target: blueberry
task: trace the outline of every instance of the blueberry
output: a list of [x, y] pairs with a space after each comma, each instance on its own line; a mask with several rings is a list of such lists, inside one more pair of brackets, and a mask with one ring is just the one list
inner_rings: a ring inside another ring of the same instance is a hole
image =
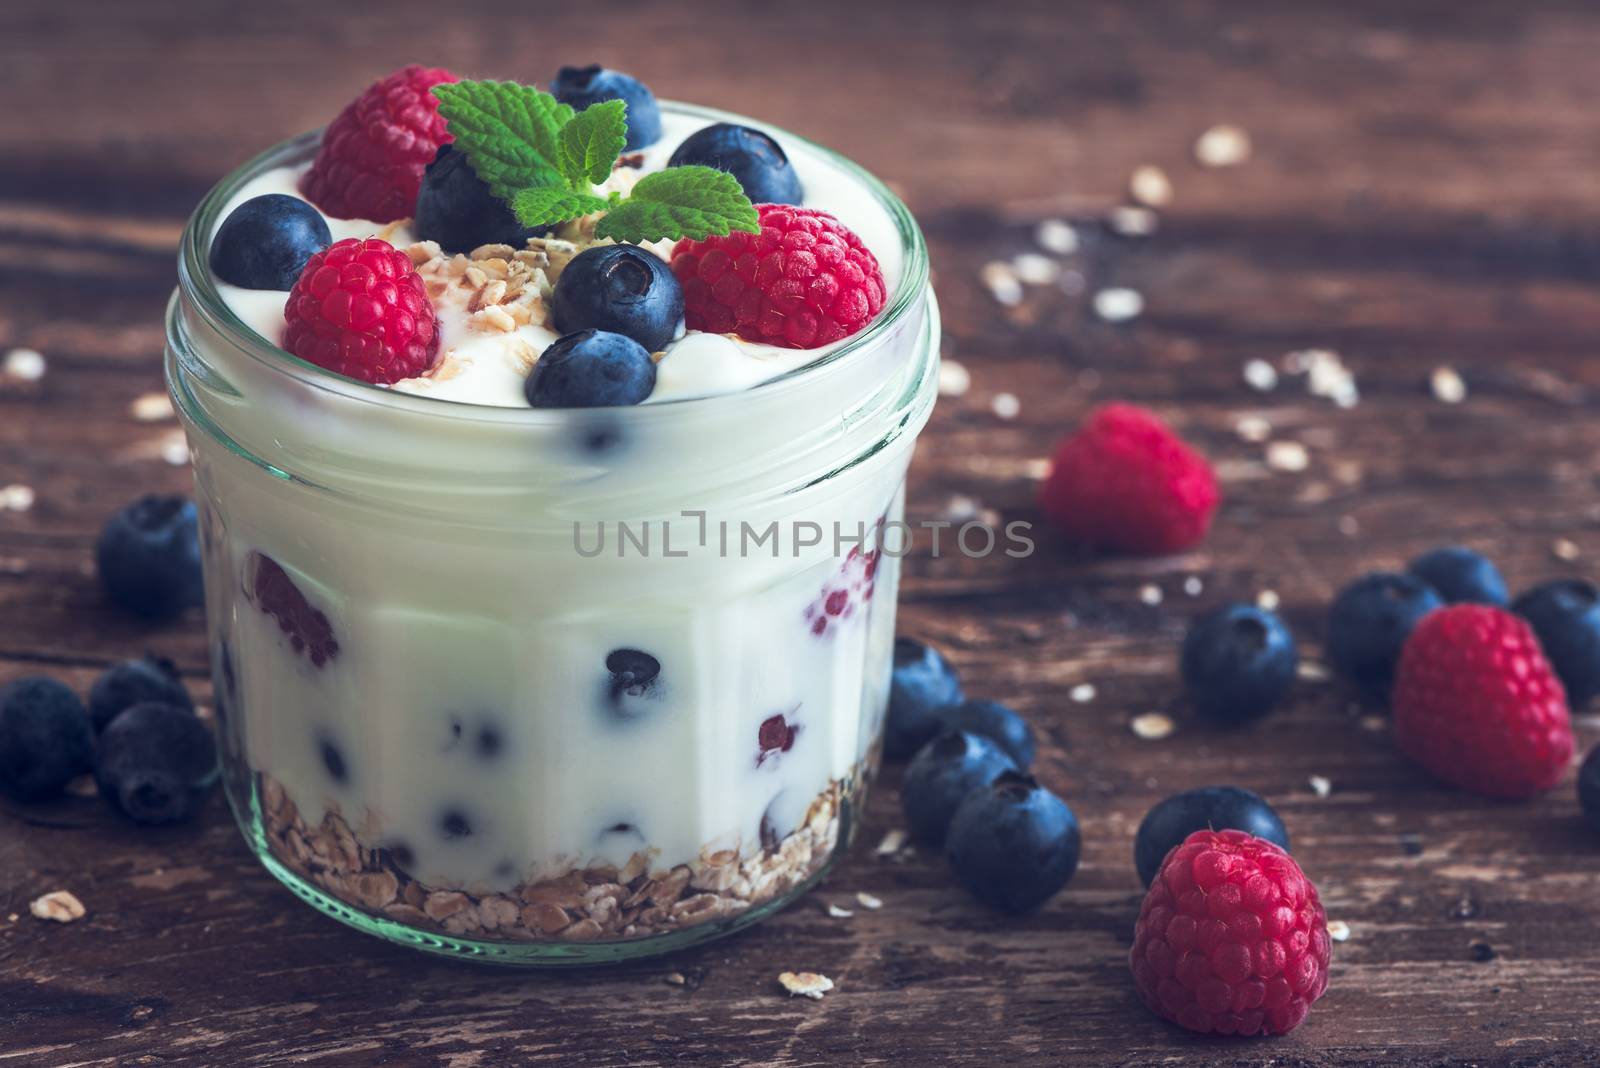
[[652, 655], [637, 649], [620, 648], [608, 653], [604, 664], [611, 677], [611, 692], [613, 697], [629, 696], [638, 697], [647, 696], [653, 689], [661, 671], [660, 661]]
[[1406, 570], [1430, 586], [1448, 603], [1479, 603], [1503, 608], [1509, 601], [1507, 586], [1497, 567], [1483, 555], [1462, 546], [1447, 546], [1434, 549], [1412, 561]]
[[1231, 604], [1209, 613], [1189, 629], [1181, 653], [1181, 671], [1187, 693], [1197, 712], [1210, 719], [1232, 724], [1266, 715], [1287, 693], [1296, 675], [1298, 656], [1294, 639], [1276, 614], [1251, 605]]
[[619, 98], [627, 105], [627, 136], [624, 151], [636, 151], [654, 143], [662, 137], [662, 125], [659, 105], [653, 93], [641, 82], [629, 75], [597, 65], [580, 67], [561, 67], [550, 87], [551, 94], [580, 112], [592, 104]]
[[946, 853], [957, 880], [985, 905], [1018, 915], [1038, 907], [1065, 886], [1079, 865], [1081, 840], [1077, 819], [1066, 803], [1025, 774], [1005, 770], [986, 787], [973, 791], [962, 801], [950, 823]]
[[1580, 804], [1587, 822], [1594, 831], [1600, 832], [1600, 744], [1587, 755], [1580, 768], [1577, 783]]
[[128, 612], [150, 619], [170, 619], [188, 608], [203, 604], [203, 583], [196, 510], [193, 502], [182, 497], [150, 495], [140, 498], [114, 515], [104, 526], [95, 549], [99, 578], [113, 602]]
[[1386, 694], [1391, 684], [1401, 650], [1414, 625], [1425, 615], [1443, 604], [1434, 589], [1412, 575], [1381, 572], [1364, 575], [1340, 590], [1329, 611], [1327, 649], [1334, 667], [1354, 682], [1378, 694]]
[[95, 776], [102, 795], [133, 821], [147, 825], [183, 821], [217, 775], [217, 751], [212, 734], [189, 707], [147, 701], [122, 710], [100, 734], [95, 757]]
[[500, 754], [504, 744], [502, 736], [497, 728], [490, 726], [481, 726], [478, 731], [475, 740], [475, 751], [479, 758], [487, 761], [492, 760]]
[[627, 337], [598, 330], [587, 330], [562, 337], [544, 350], [525, 383], [525, 394], [530, 405], [536, 408], [590, 408], [637, 405], [648, 397], [655, 384], [655, 365], [648, 351]]
[[595, 246], [574, 257], [559, 274], [550, 300], [554, 327], [565, 335], [581, 331], [604, 331], [629, 337], [649, 352], [662, 351], [683, 332], [684, 300], [680, 284], [665, 261], [646, 249], [625, 244]]
[[1221, 830], [1234, 829], [1268, 840], [1288, 850], [1289, 839], [1281, 819], [1267, 802], [1251, 791], [1231, 786], [1210, 786], [1175, 794], [1153, 806], [1140, 824], [1134, 846], [1135, 864], [1142, 882], [1148, 886], [1157, 874], [1168, 853], [1195, 831], [1205, 829]]
[[506, 203], [493, 195], [488, 186], [472, 169], [465, 154], [447, 144], [442, 146], [427, 167], [419, 189], [415, 212], [415, 227], [419, 238], [436, 241], [446, 252], [467, 253], [485, 244], [505, 244], [519, 249], [524, 247], [528, 239], [548, 233], [548, 227], [527, 227], [521, 224]]
[[939, 714], [941, 721], [948, 728], [982, 736], [994, 742], [1008, 755], [1019, 770], [1027, 770], [1033, 763], [1036, 753], [1036, 743], [1033, 731], [1028, 722], [1011, 708], [999, 702], [988, 700], [969, 700], [942, 710]]
[[1571, 709], [1581, 709], [1600, 689], [1600, 589], [1587, 580], [1569, 579], [1548, 582], [1524, 593], [1513, 602], [1512, 609], [1531, 624], [1549, 661], [1563, 683]]
[[210, 248], [210, 267], [219, 280], [248, 289], [290, 291], [309, 258], [333, 243], [326, 219], [312, 205], [294, 196], [274, 193], [255, 197], [236, 207], [218, 228]]
[[450, 808], [445, 810], [441, 813], [439, 826], [441, 836], [448, 840], [461, 839], [472, 835], [473, 829], [469, 818], [466, 813], [458, 809]]
[[668, 162], [667, 166], [702, 165], [733, 174], [752, 203], [801, 204], [803, 195], [799, 178], [783, 150], [773, 138], [758, 129], [726, 123], [718, 123], [695, 132], [676, 148]]
[[917, 840], [934, 847], [942, 843], [955, 811], [970, 793], [989, 784], [1002, 772], [1015, 769], [1013, 762], [997, 744], [987, 738], [960, 731], [949, 731], [941, 734], [922, 748], [908, 765], [902, 788], [902, 804], [911, 832]]
[[324, 735], [319, 738], [317, 743], [319, 756], [329, 777], [334, 783], [342, 785], [349, 781], [349, 768], [341, 748], [330, 738]]
[[176, 666], [169, 660], [148, 653], [144, 658], [119, 662], [97, 677], [89, 692], [88, 711], [94, 730], [100, 731], [125, 708], [141, 702], [155, 702], [193, 708], [193, 701], [180, 679]]
[[70, 779], [90, 768], [93, 743], [92, 726], [82, 703], [72, 690], [56, 680], [36, 676], [20, 678], [0, 690], [0, 790], [21, 801], [41, 799], [59, 792]]
[[963, 695], [956, 671], [940, 653], [932, 647], [914, 639], [897, 638], [894, 645], [893, 663], [884, 736], [884, 755], [891, 760], [907, 759], [940, 732], [945, 723], [939, 713], [962, 701]]

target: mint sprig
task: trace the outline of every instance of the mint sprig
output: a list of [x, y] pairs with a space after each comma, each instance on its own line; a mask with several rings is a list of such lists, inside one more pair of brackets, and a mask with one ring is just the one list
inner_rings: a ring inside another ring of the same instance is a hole
[[630, 195], [610, 210], [598, 223], [595, 236], [631, 243], [688, 237], [699, 241], [712, 234], [723, 236], [735, 229], [753, 232], [760, 230], [758, 214], [735, 177], [725, 172], [702, 166], [679, 166], [641, 177]]
[[620, 100], [602, 101], [579, 112], [531, 86], [495, 81], [462, 81], [433, 87], [456, 147], [495, 197], [505, 202], [524, 226], [549, 226], [603, 211], [595, 236], [627, 243], [727, 234], [733, 230], [759, 232], [758, 214], [737, 181], [727, 173], [700, 166], [670, 168], [641, 178], [629, 196], [598, 196], [593, 187], [606, 182], [627, 140], [626, 104]]

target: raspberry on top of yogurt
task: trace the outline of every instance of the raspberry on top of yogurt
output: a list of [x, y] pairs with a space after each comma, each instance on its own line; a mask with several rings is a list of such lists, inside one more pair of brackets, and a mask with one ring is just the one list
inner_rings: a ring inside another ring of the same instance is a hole
[[[862, 181], [829, 164], [813, 161], [804, 175], [771, 134], [661, 109], [646, 86], [619, 71], [564, 67], [552, 94], [512, 82], [462, 81], [449, 71], [409, 66], [370, 86], [335, 118], [310, 166], [279, 168], [244, 184], [214, 234], [211, 256], [224, 300], [256, 331], [310, 362], [365, 382], [443, 399], [508, 406], [607, 407], [735, 392], [804, 366], [826, 349], [865, 328], [883, 311], [890, 285], [872, 248], [898, 240], [892, 221]], [[562, 387], [536, 387], [536, 367], [546, 352], [563, 357]], [[641, 347], [662, 373], [653, 376], [616, 353], [633, 352], [624, 341]], [[866, 241], [833, 213], [841, 209], [870, 227]]]

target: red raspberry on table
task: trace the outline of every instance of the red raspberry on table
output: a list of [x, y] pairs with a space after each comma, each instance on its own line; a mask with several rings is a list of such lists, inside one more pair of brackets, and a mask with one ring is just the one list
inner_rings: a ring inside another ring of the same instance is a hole
[[671, 266], [683, 289], [687, 328], [721, 334], [733, 333], [746, 340], [791, 348], [816, 348], [859, 332], [883, 309], [887, 291], [878, 261], [855, 234], [825, 212], [786, 205], [759, 204], [760, 233], [736, 232], [702, 241], [680, 240], [671, 255]]
[[1045, 515], [1070, 537], [1103, 548], [1154, 556], [1190, 548], [1204, 538], [1220, 498], [1215, 477], [1205, 457], [1185, 443], [1151, 412], [1130, 404], [1111, 403], [1094, 410], [1085, 424], [1058, 446], [1050, 473], [1040, 488], [1039, 501]]
[[374, 83], [341, 111], [327, 128], [313, 164], [300, 183], [304, 196], [329, 216], [387, 222], [413, 215], [424, 170], [441, 145], [452, 140], [431, 89], [436, 85], [459, 80], [449, 70], [409, 65]]
[[1286, 1033], [1298, 1026], [1327, 988], [1331, 947], [1325, 912], [1315, 887], [1291, 857], [1275, 844], [1236, 830], [1194, 832], [1166, 857], [1142, 904], [1130, 961], [1137, 991], [1151, 1011], [1190, 1030], [1206, 1033], [1249, 1035]]
[[282, 346], [294, 355], [332, 371], [375, 384], [388, 384], [424, 373], [433, 365], [439, 344], [436, 316], [424, 284], [406, 255], [379, 238], [341, 240], [311, 257], [290, 292], [285, 311], [286, 327]]
[[1544, 655], [1532, 628], [1517, 615], [1485, 605], [1462, 604], [1431, 611], [1417, 624], [1402, 649], [1392, 698], [1395, 738], [1401, 750], [1439, 778], [1474, 793], [1505, 798], [1526, 797], [1556, 785], [1572, 759], [1574, 740], [1564, 688]]

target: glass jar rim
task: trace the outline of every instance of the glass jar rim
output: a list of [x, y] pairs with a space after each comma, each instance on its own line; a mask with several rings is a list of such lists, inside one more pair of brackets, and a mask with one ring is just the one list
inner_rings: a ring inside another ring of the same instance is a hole
[[[532, 409], [451, 400], [387, 389], [333, 372], [297, 357], [252, 330], [228, 305], [217, 288], [209, 263], [209, 243], [222, 209], [244, 184], [268, 168], [302, 156], [322, 138], [321, 128], [276, 144], [230, 172], [208, 192], [187, 221], [178, 254], [179, 287], [208, 326], [254, 360], [296, 379], [307, 387], [335, 393], [345, 400], [409, 411], [417, 415], [459, 421], [522, 422], [548, 414]], [[926, 299], [929, 271], [928, 251], [923, 234], [907, 206], [882, 180], [848, 157], [784, 129], [731, 112], [662, 99], [662, 110], [703, 119], [710, 123], [727, 122], [764, 129], [784, 143], [799, 144], [862, 184], [888, 216], [901, 240], [901, 275], [883, 310], [870, 325], [818, 359], [741, 391], [704, 397], [669, 399], [642, 406], [640, 410], [705, 411], [712, 406], [734, 404], [743, 395], [757, 390], [768, 396], [874, 345]]]

